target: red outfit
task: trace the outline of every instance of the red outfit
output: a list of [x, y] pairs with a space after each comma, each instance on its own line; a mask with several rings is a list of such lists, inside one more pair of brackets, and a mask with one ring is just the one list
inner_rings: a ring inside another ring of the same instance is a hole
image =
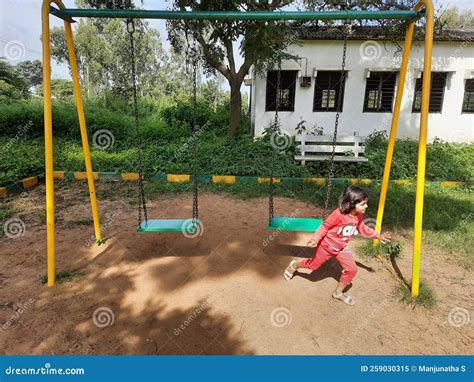
[[347, 246], [351, 236], [360, 233], [365, 237], [372, 238], [379, 238], [377, 232], [363, 223], [363, 214], [354, 215], [351, 213], [343, 214], [338, 207], [328, 217], [311, 238], [317, 245], [313, 258], [305, 260], [302, 266], [314, 270], [318, 269], [330, 256], [334, 256], [344, 269], [340, 281], [347, 285], [351, 282], [357, 272], [357, 267], [350, 251]]

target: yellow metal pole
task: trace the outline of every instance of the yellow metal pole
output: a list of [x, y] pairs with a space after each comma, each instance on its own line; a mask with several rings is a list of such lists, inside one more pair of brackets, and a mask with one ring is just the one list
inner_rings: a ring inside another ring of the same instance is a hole
[[88, 185], [95, 233], [96, 242], [100, 244], [101, 242], [101, 235], [99, 218], [93, 172], [91, 159], [86, 125], [82, 100], [75, 52], [71, 24], [66, 21], [64, 23], [65, 27], [67, 44], [71, 71], [76, 105], [78, 116], [85, 162]]
[[424, 191], [426, 159], [427, 130], [429, 109], [431, 78], [431, 72], [434, 20], [434, 8], [431, 0], [421, 0], [414, 8], [419, 11], [424, 6], [426, 11], [425, 44], [423, 73], [422, 88], [422, 94], [420, 120], [420, 127], [418, 153], [415, 209], [414, 230], [413, 260], [412, 265], [412, 284], [411, 291], [412, 297], [417, 297], [419, 293], [420, 269], [422, 230], [423, 209], [424, 199]]
[[[391, 126], [383, 176], [377, 214], [376, 225], [375, 230], [380, 233], [382, 224], [383, 216], [387, 193], [390, 176], [391, 166], [393, 155], [401, 105], [405, 83], [414, 29], [414, 22], [410, 22], [407, 27], [399, 78]], [[378, 245], [378, 240], [374, 240], [374, 245]]]
[[47, 285], [51, 287], [55, 282], [55, 235], [54, 212], [54, 181], [53, 174], [54, 170], [53, 159], [53, 144], [52, 121], [51, 84], [50, 42], [49, 17], [49, 7], [51, 2], [55, 3], [61, 8], [65, 8], [60, 0], [43, 0], [41, 13], [42, 17], [42, 48], [43, 70], [43, 86], [44, 108], [44, 123], [45, 145], [45, 174], [46, 196], [46, 219], [47, 241]]

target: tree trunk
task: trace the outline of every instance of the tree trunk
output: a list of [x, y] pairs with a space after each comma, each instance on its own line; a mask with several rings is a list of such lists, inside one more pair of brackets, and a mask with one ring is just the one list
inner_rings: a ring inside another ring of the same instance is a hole
[[238, 81], [233, 81], [229, 83], [231, 88], [230, 99], [230, 118], [228, 130], [227, 132], [228, 136], [235, 136], [239, 127], [241, 122], [242, 104], [242, 98], [240, 88], [242, 83]]

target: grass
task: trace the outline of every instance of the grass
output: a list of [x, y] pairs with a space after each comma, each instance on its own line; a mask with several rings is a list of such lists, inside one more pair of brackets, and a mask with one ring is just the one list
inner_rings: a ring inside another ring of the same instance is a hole
[[359, 247], [359, 251], [361, 255], [370, 258], [381, 256], [389, 260], [398, 258], [402, 257], [402, 248], [403, 248], [401, 243], [393, 243], [395, 242], [385, 244], [381, 243], [375, 246], [373, 241], [369, 240], [364, 243], [365, 244]]
[[[75, 279], [84, 275], [83, 271], [77, 270], [65, 270], [56, 274], [56, 283], [62, 283], [69, 282]], [[41, 284], [46, 284], [48, 280], [46, 275], [42, 275], [40, 279]]]
[[0, 221], [4, 222], [3, 221], [8, 219], [14, 215], [17, 211], [15, 207], [10, 204], [3, 204], [1, 205], [0, 206]]
[[420, 281], [419, 292], [418, 296], [414, 298], [411, 295], [411, 290], [409, 286], [402, 282], [397, 285], [395, 292], [398, 298], [402, 301], [413, 306], [413, 307], [420, 306], [430, 309], [436, 306], [437, 301], [435, 293], [433, 289], [424, 281]]
[[80, 219], [68, 221], [66, 223], [66, 227], [83, 226], [81, 225], [89, 226], [93, 224], [93, 219], [91, 218], [86, 218], [84, 219]]

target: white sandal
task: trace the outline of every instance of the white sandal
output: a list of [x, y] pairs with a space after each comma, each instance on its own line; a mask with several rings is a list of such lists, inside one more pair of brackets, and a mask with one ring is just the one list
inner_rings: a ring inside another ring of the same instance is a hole
[[297, 262], [296, 260], [292, 260], [289, 265], [284, 272], [284, 276], [285, 280], [290, 281], [297, 269], [296, 266]]
[[352, 305], [351, 306], [355, 304], [355, 300], [350, 296], [344, 293], [337, 294], [334, 292], [333, 291], [332, 297], [341, 301], [348, 305]]

